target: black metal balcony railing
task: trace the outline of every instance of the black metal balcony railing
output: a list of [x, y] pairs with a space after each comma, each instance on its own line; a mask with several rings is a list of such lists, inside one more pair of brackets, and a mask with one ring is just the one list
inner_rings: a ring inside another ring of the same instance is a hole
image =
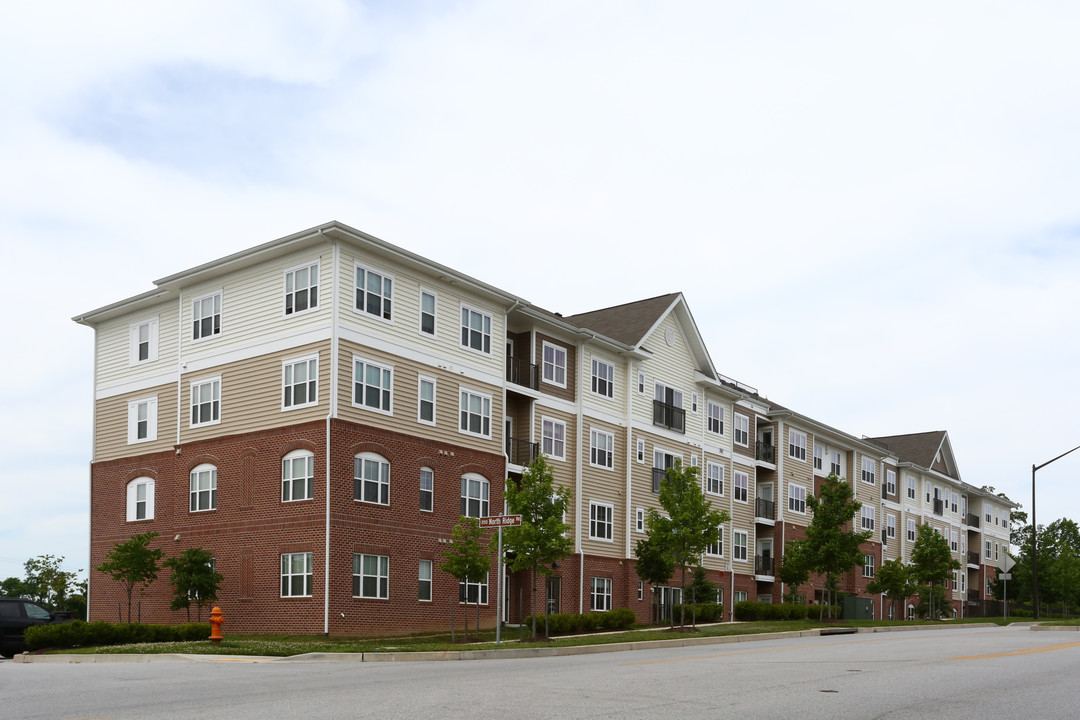
[[881, 543], [883, 544], [887, 544], [887, 529], [882, 529], [881, 532]]
[[972, 551], [968, 551], [967, 556], [967, 562], [970, 564], [974, 564], [978, 565], [980, 561], [980, 553]]
[[511, 383], [528, 387], [535, 390], [539, 389], [539, 365], [530, 362], [526, 359], [507, 356], [506, 361], [506, 380]]
[[755, 556], [755, 574], [773, 576], [774, 562], [773, 557]]
[[776, 504], [774, 501], [761, 498], [755, 498], [755, 517], [759, 518], [763, 518], [771, 520], [775, 520], [775, 508]]
[[944, 503], [942, 499], [934, 499], [933, 504], [933, 510], [934, 514], [939, 516], [943, 515], [944, 509]]
[[969, 527], [978, 528], [980, 527], [980, 517], [977, 515], [969, 513], [967, 516], [967, 524]]
[[761, 441], [756, 441], [755, 456], [756, 460], [762, 461], [775, 464], [775, 447], [771, 444]]
[[660, 490], [660, 484], [666, 473], [666, 470], [661, 468], [652, 468], [652, 491], [654, 494], [658, 494]]
[[883, 499], [887, 499], [888, 495], [887, 485], [884, 482], [881, 487], [881, 498]]
[[655, 425], [674, 430], [681, 433], [685, 432], [685, 411], [681, 408], [663, 402], [659, 400], [654, 400], [654, 406], [653, 421]]
[[972, 590], [968, 590], [968, 600], [975, 601], [980, 600], [980, 594], [979, 590], [975, 589], [970, 589]]
[[521, 440], [510, 437], [506, 437], [506, 451], [510, 464], [524, 466], [531, 464], [539, 454], [539, 443], [535, 443], [525, 440]]

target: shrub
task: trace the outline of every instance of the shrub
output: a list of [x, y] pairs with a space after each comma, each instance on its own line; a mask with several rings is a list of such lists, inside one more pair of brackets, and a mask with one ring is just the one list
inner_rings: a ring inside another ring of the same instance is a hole
[[[707, 603], [703, 602], [696, 605], [696, 622], [702, 622], [706, 623], [723, 621], [723, 605], [716, 603]], [[676, 604], [672, 606], [672, 617], [679, 621], [682, 617], [682, 604]], [[694, 611], [694, 606], [688, 603], [685, 607], [686, 615], [686, 619], [688, 622], [692, 620]]]
[[[736, 619], [741, 621], [788, 620], [799, 620], [807, 618], [811, 608], [804, 605], [783, 603], [779, 604], [762, 603], [747, 601], [736, 603], [734, 610]], [[834, 605], [834, 614], [838, 615], [840, 608]], [[809, 617], [816, 617], [816, 608], [815, 613]]]
[[[562, 613], [553, 613], [548, 618], [548, 635], [555, 635], [570, 634], [601, 629], [623, 629], [631, 627], [636, 621], [636, 614], [630, 608], [621, 608], [610, 611], [604, 612], [593, 612], [580, 614]], [[536, 615], [536, 623], [538, 632], [542, 633], [544, 625], [544, 615]], [[532, 628], [533, 616], [527, 616], [522, 623], [527, 627]]]
[[77, 620], [66, 623], [43, 625], [27, 628], [25, 638], [29, 649], [86, 647], [136, 643], [194, 641], [209, 639], [210, 623], [189, 623], [175, 626], [134, 623], [87, 622]]

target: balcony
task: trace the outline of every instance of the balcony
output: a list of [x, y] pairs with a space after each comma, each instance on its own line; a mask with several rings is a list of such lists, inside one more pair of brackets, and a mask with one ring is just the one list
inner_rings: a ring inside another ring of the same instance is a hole
[[969, 513], [967, 516], [967, 526], [974, 528], [980, 528], [980, 517], [977, 515]]
[[510, 437], [506, 438], [506, 453], [509, 459], [509, 463], [513, 465], [524, 466], [531, 464], [539, 454], [539, 443], [535, 443]]
[[889, 493], [888, 492], [887, 486], [884, 482], [881, 487], [881, 498], [883, 499], [887, 499]]
[[755, 556], [755, 575], [773, 576], [774, 564], [774, 559], [771, 557]]
[[661, 468], [652, 468], [652, 491], [654, 494], [658, 494], [660, 490], [660, 485], [662, 480], [666, 474], [666, 470]]
[[968, 564], [972, 564], [977, 565], [980, 563], [980, 553], [972, 551], [968, 551], [967, 556], [967, 560]]
[[755, 459], [760, 461], [767, 462], [771, 464], [775, 464], [775, 447], [771, 444], [757, 440], [755, 448]]
[[935, 515], [942, 516], [944, 511], [944, 501], [941, 499], [933, 499], [933, 512]]
[[685, 411], [681, 408], [666, 403], [660, 400], [654, 400], [654, 406], [653, 419], [654, 425], [667, 428], [680, 433], [685, 433]]
[[526, 359], [509, 356], [506, 359], [506, 380], [511, 383], [537, 390], [539, 389], [539, 365], [531, 363]]
[[887, 529], [882, 529], [881, 532], [881, 542], [883, 545], [887, 544]]
[[755, 517], [771, 520], [775, 520], [775, 508], [776, 504], [774, 501], [765, 499], [760, 497], [755, 499]]
[[979, 590], [973, 589], [969, 589], [967, 595], [968, 601], [976, 601], [980, 600], [980, 594]]

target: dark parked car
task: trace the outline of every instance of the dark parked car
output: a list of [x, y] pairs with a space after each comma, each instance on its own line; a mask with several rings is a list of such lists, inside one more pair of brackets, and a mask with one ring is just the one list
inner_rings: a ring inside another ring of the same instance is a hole
[[24, 634], [26, 627], [54, 622], [65, 622], [71, 620], [71, 613], [64, 611], [51, 612], [32, 601], [20, 598], [0, 598], [0, 656], [9, 658], [26, 649]]

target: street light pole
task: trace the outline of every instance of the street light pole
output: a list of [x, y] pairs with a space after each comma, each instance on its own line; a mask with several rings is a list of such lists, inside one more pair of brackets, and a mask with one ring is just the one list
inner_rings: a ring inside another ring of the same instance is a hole
[[1035, 497], [1035, 479], [1036, 471], [1077, 450], [1080, 449], [1080, 445], [1040, 465], [1032, 465], [1032, 493], [1031, 516], [1032, 540], [1032, 577], [1034, 612], [1034, 619], [1038, 620], [1040, 615], [1037, 574], [1037, 533]]

